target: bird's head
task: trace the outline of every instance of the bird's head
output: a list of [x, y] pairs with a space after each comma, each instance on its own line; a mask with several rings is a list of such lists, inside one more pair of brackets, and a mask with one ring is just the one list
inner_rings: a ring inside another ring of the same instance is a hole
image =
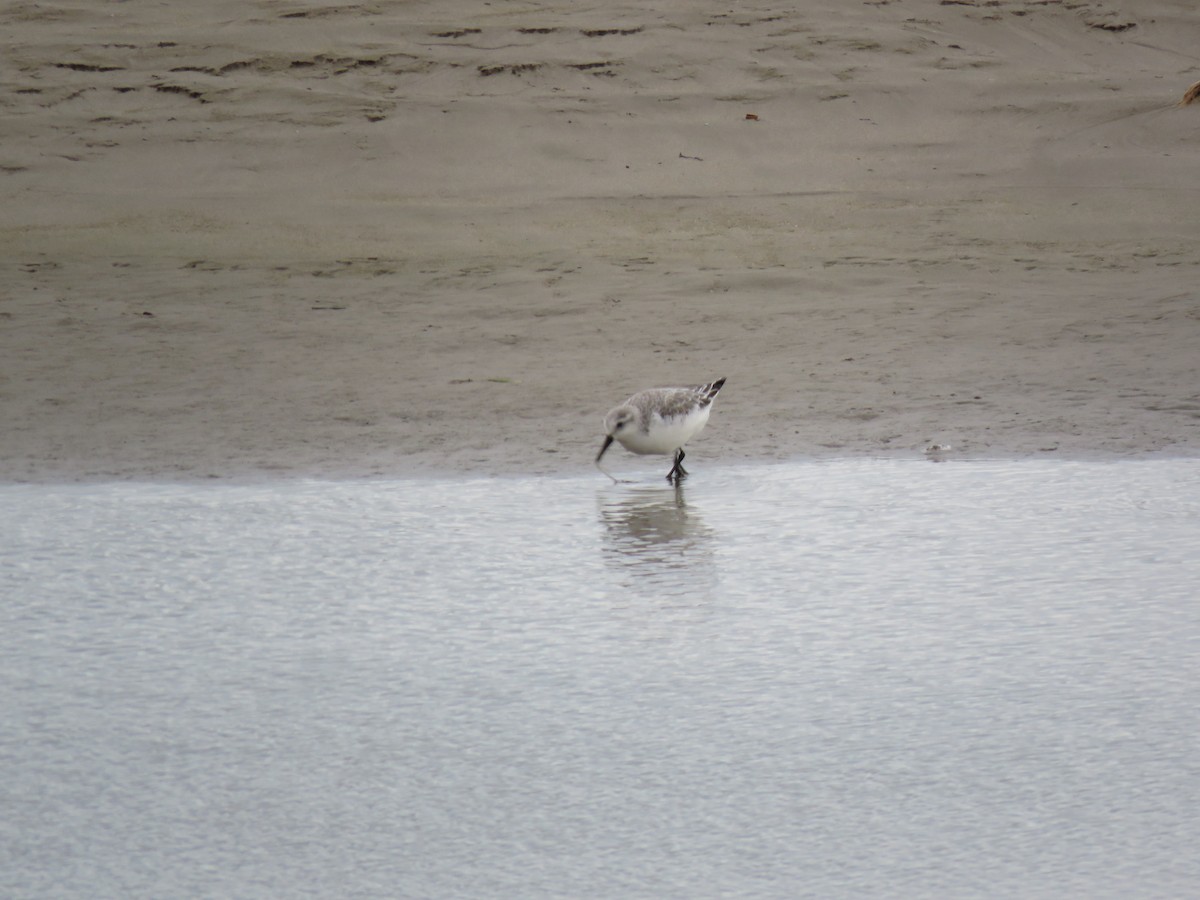
[[621, 406], [614, 409], [607, 414], [604, 421], [604, 427], [606, 435], [603, 445], [596, 459], [597, 464], [614, 440], [620, 440], [623, 435], [636, 427], [637, 413], [631, 406]]

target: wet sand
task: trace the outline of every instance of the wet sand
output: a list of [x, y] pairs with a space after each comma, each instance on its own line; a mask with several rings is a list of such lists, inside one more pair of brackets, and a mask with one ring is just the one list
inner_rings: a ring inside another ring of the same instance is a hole
[[6, 39], [0, 176], [0, 480], [554, 473], [590, 467], [605, 410], [639, 388], [729, 378], [707, 430], [689, 447], [689, 463], [919, 453], [934, 443], [956, 457], [1197, 455], [1200, 444], [1200, 105], [1176, 105], [1200, 70], [1200, 16], [1189, 3], [1147, 0], [1130, 16], [1105, 3], [1004, 2], [742, 3], [615, 4], [440, 2], [322, 6], [297, 2], [215, 3], [173, 8], [85, 0], [67, 7], [17, 2], [0, 13]]

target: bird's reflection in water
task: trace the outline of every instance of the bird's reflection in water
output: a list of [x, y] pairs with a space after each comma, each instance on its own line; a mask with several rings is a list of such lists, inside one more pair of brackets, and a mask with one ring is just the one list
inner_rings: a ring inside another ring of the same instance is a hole
[[716, 569], [713, 557], [714, 535], [696, 509], [689, 507], [685, 499], [683, 484], [672, 487], [640, 487], [615, 493], [606, 491], [600, 495], [600, 516], [604, 529], [604, 544], [602, 550], [605, 563], [621, 571], [623, 585], [635, 592], [663, 596], [703, 598], [710, 595], [716, 584]]

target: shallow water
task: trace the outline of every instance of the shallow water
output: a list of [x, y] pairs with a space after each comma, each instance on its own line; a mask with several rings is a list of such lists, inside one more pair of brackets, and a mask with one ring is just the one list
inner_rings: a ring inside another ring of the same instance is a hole
[[0, 896], [459, 897], [1163, 897], [1189, 894], [1200, 881], [1196, 828], [1200, 796], [1200, 553], [1200, 460], [1107, 463], [838, 461], [786, 466], [700, 467], [682, 489], [584, 478], [225, 485], [0, 486]]

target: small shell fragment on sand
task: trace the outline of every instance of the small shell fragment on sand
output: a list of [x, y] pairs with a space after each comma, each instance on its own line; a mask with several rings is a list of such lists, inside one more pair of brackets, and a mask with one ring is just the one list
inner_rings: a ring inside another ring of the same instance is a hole
[[1189, 88], [1184, 94], [1179, 104], [1181, 106], [1187, 106], [1200, 99], [1200, 80]]

